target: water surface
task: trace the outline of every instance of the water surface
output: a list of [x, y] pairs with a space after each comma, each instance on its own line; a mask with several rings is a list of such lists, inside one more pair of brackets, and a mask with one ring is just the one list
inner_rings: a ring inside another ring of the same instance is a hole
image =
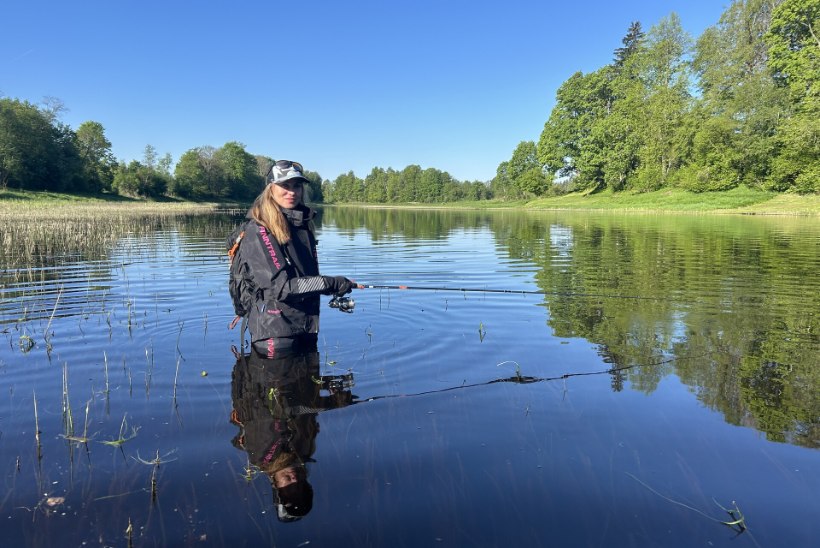
[[[0, 503], [0, 533], [7, 546], [133, 545], [422, 546], [739, 546], [813, 546], [820, 537], [820, 429], [820, 224], [810, 219], [548, 213], [411, 211], [326, 208], [319, 222], [320, 262], [325, 274], [343, 274], [366, 284], [489, 290], [479, 291], [365, 289], [354, 292], [356, 312], [347, 315], [323, 305], [317, 370], [294, 382], [277, 379], [278, 370], [252, 369], [230, 351], [240, 335], [226, 328], [232, 318], [223, 241], [239, 218], [226, 215], [153, 219], [107, 231], [106, 239], [89, 241], [55, 234], [49, 245], [7, 239], [0, 260], [0, 384], [0, 468], [6, 485]], [[299, 431], [311, 450], [307, 471], [313, 494], [311, 510], [299, 521], [279, 522], [270, 478], [253, 461], [276, 408], [271, 387], [294, 394], [305, 422]], [[718, 523], [736, 520], [721, 508], [740, 510], [746, 530]]]

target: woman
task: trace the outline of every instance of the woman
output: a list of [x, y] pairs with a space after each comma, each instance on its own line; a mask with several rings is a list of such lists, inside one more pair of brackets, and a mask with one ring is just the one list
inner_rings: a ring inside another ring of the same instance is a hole
[[320, 294], [343, 295], [350, 292], [356, 284], [343, 276], [321, 276], [319, 272], [312, 219], [314, 212], [303, 203], [304, 185], [307, 181], [300, 163], [280, 159], [272, 165], [266, 177], [266, 187], [254, 202], [247, 215], [248, 220], [230, 238], [232, 262], [230, 289], [237, 315], [247, 317], [253, 348], [270, 358], [286, 352], [307, 350], [315, 347], [319, 325]]

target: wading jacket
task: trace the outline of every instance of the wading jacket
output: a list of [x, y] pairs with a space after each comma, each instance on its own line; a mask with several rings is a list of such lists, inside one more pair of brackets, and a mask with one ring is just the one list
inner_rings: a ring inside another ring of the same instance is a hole
[[[291, 338], [318, 333], [319, 323], [320, 294], [328, 292], [330, 287], [319, 273], [315, 237], [312, 226], [313, 211], [302, 204], [291, 210], [282, 210], [290, 226], [291, 240], [282, 246], [268, 230], [251, 219], [247, 219], [229, 238], [228, 246], [236, 249], [232, 262], [229, 286], [236, 314], [246, 318], [252, 344], [257, 347], [264, 346], [263, 341], [280, 338]], [[238, 247], [234, 245], [241, 233], [241, 241]]]

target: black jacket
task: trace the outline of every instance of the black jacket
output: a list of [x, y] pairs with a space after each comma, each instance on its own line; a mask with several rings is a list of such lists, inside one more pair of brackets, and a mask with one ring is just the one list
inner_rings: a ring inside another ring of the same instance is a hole
[[247, 317], [252, 343], [258, 348], [271, 339], [299, 337], [318, 333], [319, 321], [320, 294], [330, 292], [328, 284], [319, 273], [315, 236], [312, 225], [313, 212], [307, 206], [301, 205], [291, 210], [282, 210], [290, 226], [291, 238], [287, 244], [281, 246], [265, 227], [249, 219], [233, 233], [229, 242], [236, 242], [236, 237], [241, 231], [242, 235], [231, 269], [230, 289], [237, 315]]

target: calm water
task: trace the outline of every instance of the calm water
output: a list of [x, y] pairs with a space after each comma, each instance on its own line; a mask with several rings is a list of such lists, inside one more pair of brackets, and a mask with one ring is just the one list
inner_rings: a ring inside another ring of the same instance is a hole
[[[238, 360], [231, 351], [240, 334], [226, 329], [231, 318], [223, 240], [238, 218], [225, 215], [155, 220], [84, 248], [57, 234], [49, 244], [8, 241], [0, 258], [0, 470], [5, 485], [0, 500], [0, 537], [6, 546], [132, 545], [433, 546], [817, 546], [820, 536], [820, 222], [808, 219], [326, 209], [319, 225], [322, 272], [344, 274], [366, 284], [529, 291], [543, 294], [371, 289], [355, 291], [356, 310], [350, 315], [323, 306], [319, 353], [299, 363], [263, 364]], [[288, 523], [278, 521], [271, 481], [257, 465], [274, 442], [282, 410], [290, 412], [289, 436], [304, 447], [313, 506], [304, 518]], [[718, 522], [738, 520], [722, 510], [736, 507], [745, 519], [745, 532]]]

